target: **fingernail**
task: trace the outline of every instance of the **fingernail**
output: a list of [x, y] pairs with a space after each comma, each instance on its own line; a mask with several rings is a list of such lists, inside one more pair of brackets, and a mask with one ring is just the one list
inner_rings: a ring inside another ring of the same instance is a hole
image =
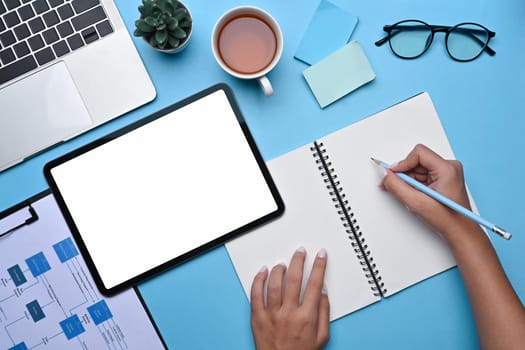
[[322, 248], [317, 254], [318, 257], [321, 258], [326, 258], [327, 254], [327, 252], [325, 248]]
[[259, 273], [264, 273], [268, 270], [267, 266], [262, 266], [260, 270], [259, 269]]
[[322, 292], [323, 295], [327, 295], [328, 293], [327, 288], [325, 283], [323, 283], [323, 287], [321, 292]]
[[302, 246], [296, 249], [297, 254], [298, 253], [300, 253], [305, 254], [306, 252], [305, 248]]
[[287, 264], [283, 262], [281, 262], [277, 265], [281, 266], [286, 269], [287, 268]]

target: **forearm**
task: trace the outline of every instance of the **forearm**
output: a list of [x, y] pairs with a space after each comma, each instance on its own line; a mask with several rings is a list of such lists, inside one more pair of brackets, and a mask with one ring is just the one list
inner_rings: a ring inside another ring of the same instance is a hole
[[496, 254], [488, 238], [478, 226], [472, 223], [464, 223], [460, 232], [448, 233], [448, 240], [462, 276], [471, 303], [478, 332], [480, 343], [482, 349], [516, 349], [525, 347], [525, 310], [503, 271]]
[[468, 208], [469, 200], [464, 183], [463, 168], [460, 162], [444, 159], [424, 145], [417, 145], [406, 158], [388, 170], [381, 184], [383, 188], [390, 192], [413, 212], [439, 231], [449, 244], [463, 278], [472, 307], [477, 327], [480, 344], [483, 349], [523, 349], [525, 345], [525, 310], [509, 282], [487, 237], [477, 224], [442, 205], [425, 194], [414, 189], [392, 172], [402, 172], [425, 184], [450, 199]]

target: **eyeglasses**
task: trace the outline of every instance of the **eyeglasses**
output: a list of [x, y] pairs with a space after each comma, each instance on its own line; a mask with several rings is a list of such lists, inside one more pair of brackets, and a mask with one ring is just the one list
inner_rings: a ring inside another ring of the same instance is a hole
[[479, 24], [466, 22], [451, 26], [431, 25], [419, 20], [406, 20], [390, 25], [386, 25], [382, 28], [388, 35], [374, 43], [379, 47], [388, 41], [392, 52], [397, 56], [404, 59], [414, 59], [422, 55], [427, 51], [431, 44], [435, 33], [440, 32], [446, 33], [445, 38], [445, 43], [446, 49], [450, 57], [456, 61], [465, 62], [471, 61], [475, 59], [485, 52], [491, 56], [495, 55], [495, 51], [491, 49], [488, 45], [489, 40], [494, 37], [496, 33]]

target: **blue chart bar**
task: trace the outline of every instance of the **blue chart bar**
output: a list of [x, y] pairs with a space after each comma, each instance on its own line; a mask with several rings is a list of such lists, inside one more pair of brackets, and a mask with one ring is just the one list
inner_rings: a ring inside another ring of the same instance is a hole
[[74, 315], [60, 322], [60, 325], [67, 339], [70, 340], [75, 337], [84, 332], [85, 330], [78, 316]]
[[46, 272], [51, 269], [51, 268], [43, 252], [40, 252], [35, 255], [25, 260], [32, 274], [35, 278]]
[[20, 343], [8, 349], [9, 350], [28, 350], [28, 349], [24, 342], [23, 342], [21, 343]]
[[53, 247], [60, 261], [63, 263], [78, 255], [79, 254], [71, 238], [69, 237], [62, 241], [53, 245]]
[[13, 266], [7, 270], [10, 276], [16, 287], [17, 287], [25, 283], [27, 280], [23, 273], [23, 272], [19, 265], [15, 265]]
[[37, 300], [35, 300], [25, 305], [27, 308], [34, 322], [37, 322], [42, 319], [46, 317], [42, 309]]
[[92, 318], [95, 325], [99, 325], [101, 323], [107, 320], [112, 318], [112, 314], [104, 300], [101, 301], [87, 308], [88, 311]]

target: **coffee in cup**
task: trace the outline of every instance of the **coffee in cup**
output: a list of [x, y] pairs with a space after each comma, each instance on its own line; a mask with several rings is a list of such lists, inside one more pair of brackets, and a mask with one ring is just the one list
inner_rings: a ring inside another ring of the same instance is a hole
[[217, 21], [212, 34], [212, 50], [217, 61], [222, 68], [231, 75], [243, 79], [258, 79], [262, 89], [267, 96], [273, 95], [273, 89], [266, 75], [277, 63], [282, 53], [283, 45], [282, 33], [277, 23], [270, 14], [260, 8], [249, 6], [241, 6], [228, 11]]

